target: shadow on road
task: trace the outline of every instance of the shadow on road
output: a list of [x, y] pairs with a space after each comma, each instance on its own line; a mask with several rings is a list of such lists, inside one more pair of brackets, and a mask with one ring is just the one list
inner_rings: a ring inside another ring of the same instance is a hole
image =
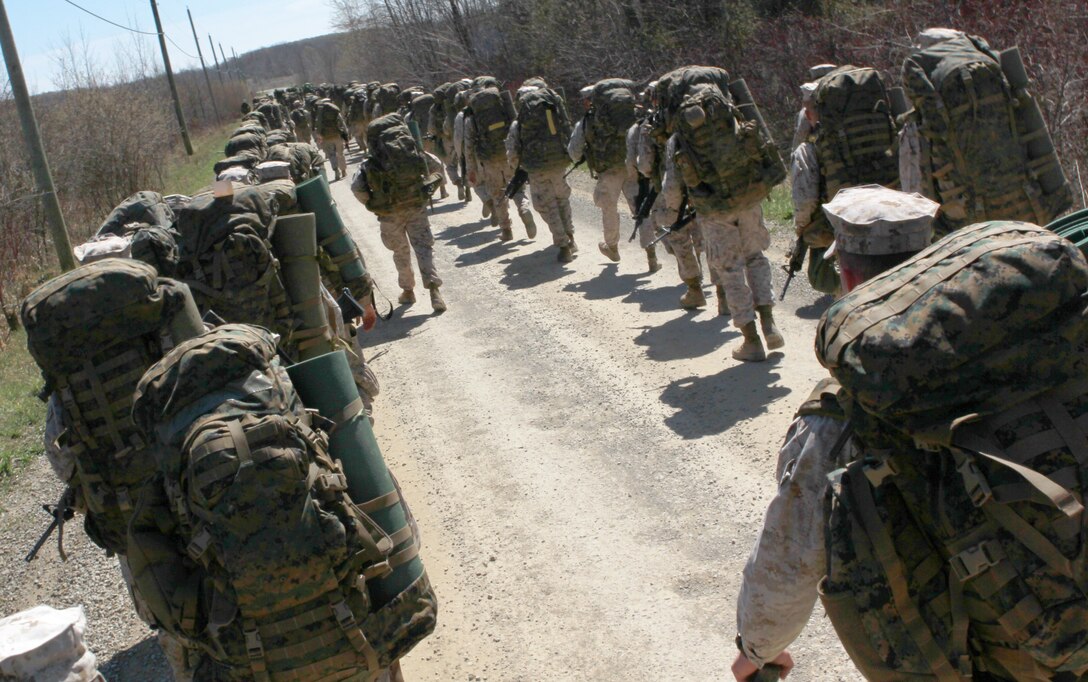
[[500, 283], [513, 290], [529, 288], [559, 279], [573, 273], [565, 264], [556, 261], [556, 249], [547, 248], [539, 249], [501, 261], [505, 264], [504, 275], [499, 279]]
[[635, 344], [646, 348], [646, 354], [649, 359], [661, 362], [701, 357], [717, 351], [727, 342], [740, 336], [729, 325], [729, 318], [718, 316], [694, 320], [699, 311], [685, 311], [685, 313], [663, 324], [641, 327], [641, 331], [634, 340]]
[[151, 680], [173, 680], [173, 674], [155, 636], [151, 636], [125, 650], [118, 652], [105, 662], [99, 661], [99, 672], [111, 682], [147, 682]]
[[482, 240], [488, 245], [473, 251], [463, 251], [455, 260], [455, 267], [464, 267], [481, 264], [512, 253], [518, 247], [515, 241], [503, 242], [497, 241], [497, 230], [481, 234]]
[[451, 213], [459, 210], [465, 206], [464, 202], [458, 201], [452, 198], [448, 199], [440, 200], [447, 203], [438, 204], [432, 209], [428, 209], [428, 214], [440, 214]]
[[784, 356], [779, 352], [773, 352], [764, 363], [742, 363], [731, 366], [716, 374], [707, 376], [692, 376], [674, 381], [661, 393], [661, 400], [666, 404], [677, 409], [676, 413], [665, 420], [667, 426], [683, 439], [693, 439], [722, 433], [738, 423], [764, 413], [770, 403], [789, 394], [791, 389], [774, 384], [781, 378], [775, 369]]
[[[380, 321], [371, 332], [364, 333], [362, 345], [365, 350], [369, 351], [382, 345], [412, 336], [413, 331], [425, 324], [432, 316], [429, 299], [429, 291], [416, 289], [417, 302], [411, 306], [399, 305], [395, 308], [395, 315], [390, 321]], [[451, 308], [455, 302], [450, 301]]]
[[796, 314], [799, 318], [811, 320], [819, 319], [835, 299], [832, 295], [824, 295], [816, 300], [806, 305], [797, 308]]
[[564, 291], [582, 294], [586, 300], [603, 300], [620, 297], [631, 294], [641, 280], [647, 277], [647, 273], [618, 275], [618, 265], [614, 263], [607, 263], [597, 275], [588, 280], [570, 284], [564, 287]]
[[[644, 313], [667, 312], [679, 309], [679, 299], [687, 287], [677, 287], [665, 286], [649, 287], [650, 281], [637, 283], [641, 286], [636, 286], [627, 296], [622, 299], [624, 303], [635, 303], [639, 305], [640, 311]], [[648, 274], [635, 277], [648, 277]]]

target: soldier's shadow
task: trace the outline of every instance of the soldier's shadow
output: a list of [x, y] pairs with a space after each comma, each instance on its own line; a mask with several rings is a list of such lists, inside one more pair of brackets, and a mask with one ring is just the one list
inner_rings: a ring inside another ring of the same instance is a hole
[[505, 264], [504, 273], [499, 282], [512, 290], [529, 288], [565, 277], [573, 272], [563, 263], [557, 262], [555, 249], [546, 248], [536, 250], [500, 261]]
[[365, 352], [383, 345], [412, 336], [414, 331], [426, 323], [432, 316], [429, 301], [429, 292], [423, 289], [422, 293], [416, 288], [417, 302], [412, 305], [396, 305], [393, 318], [387, 321], [381, 319], [372, 331], [363, 333], [361, 344]]
[[[641, 312], [667, 312], [679, 309], [679, 300], [686, 287], [675, 288], [668, 286], [649, 287], [649, 282], [639, 282], [639, 286], [635, 287], [629, 294], [622, 299], [624, 303], [635, 303], [639, 305]], [[648, 277], [649, 273], [642, 275], [642, 277]]]
[[480, 235], [483, 243], [487, 245], [474, 251], [463, 251], [455, 260], [455, 267], [466, 267], [481, 264], [512, 253], [516, 248], [516, 242], [512, 241], [502, 242], [498, 241], [498, 230], [488, 230]]
[[664, 420], [667, 426], [685, 440], [720, 434], [737, 424], [765, 413], [772, 402], [790, 394], [790, 388], [775, 384], [781, 377], [773, 368], [785, 357], [779, 352], [772, 352], [765, 363], [741, 363], [728, 367], [717, 374], [706, 376], [693, 376], [673, 381], [661, 394], [662, 402], [675, 408], [677, 412]]
[[739, 333], [729, 326], [729, 317], [717, 316], [694, 320], [699, 311], [686, 311], [686, 313], [663, 324], [640, 327], [641, 331], [634, 339], [635, 344], [646, 348], [646, 355], [648, 359], [661, 362], [701, 357], [717, 351], [727, 342], [739, 337]]
[[614, 263], [607, 263], [601, 271], [591, 279], [580, 282], [570, 284], [564, 287], [564, 291], [582, 294], [586, 300], [603, 300], [620, 297], [631, 294], [641, 280], [647, 277], [648, 273], [618, 275], [618, 265]]
[[167, 682], [174, 679], [171, 669], [159, 645], [155, 636], [151, 636], [122, 651], [116, 653], [99, 666], [99, 672], [111, 682], [141, 682], [158, 681]]
[[443, 214], [455, 212], [467, 206], [462, 202], [451, 199], [440, 200], [447, 203], [436, 204], [433, 209], [428, 208], [428, 213], [433, 215], [436, 214]]
[[835, 300], [833, 296], [829, 294], [824, 294], [814, 301], [796, 309], [796, 316], [803, 319], [812, 320], [819, 319]]
[[444, 240], [449, 244], [462, 251], [486, 245], [498, 241], [499, 232], [498, 228], [492, 228], [488, 220], [479, 220], [472, 222], [450, 227], [442, 231], [437, 237]]

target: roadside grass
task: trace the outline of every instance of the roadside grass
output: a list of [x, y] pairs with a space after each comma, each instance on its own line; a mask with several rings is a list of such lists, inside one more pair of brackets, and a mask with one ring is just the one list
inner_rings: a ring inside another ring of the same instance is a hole
[[791, 189], [789, 183], [782, 183], [773, 188], [769, 196], [763, 201], [763, 209], [765, 220], [771, 223], [769, 226], [772, 231], [787, 230], [792, 234], [793, 207], [792, 202]]
[[14, 472], [16, 468], [42, 452], [42, 437], [45, 419], [45, 405], [36, 396], [42, 385], [42, 380], [37, 367], [27, 351], [25, 332], [19, 331], [11, 334], [7, 339], [4, 349], [0, 354], [0, 481]]
[[231, 133], [238, 125], [239, 121], [233, 121], [220, 127], [202, 131], [191, 138], [195, 153], [190, 157], [180, 147], [166, 163], [161, 174], [162, 187], [158, 189], [164, 194], [191, 194], [213, 182], [214, 178], [213, 165], [224, 157], [224, 147]]

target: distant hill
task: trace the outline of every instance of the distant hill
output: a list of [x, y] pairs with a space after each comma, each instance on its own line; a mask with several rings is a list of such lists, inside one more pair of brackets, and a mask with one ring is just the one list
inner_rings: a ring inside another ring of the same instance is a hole
[[249, 80], [254, 89], [259, 90], [308, 82], [314, 83], [333, 82], [340, 76], [343, 46], [346, 41], [346, 34], [335, 33], [279, 44], [244, 53], [230, 63], [232, 67], [237, 67]]

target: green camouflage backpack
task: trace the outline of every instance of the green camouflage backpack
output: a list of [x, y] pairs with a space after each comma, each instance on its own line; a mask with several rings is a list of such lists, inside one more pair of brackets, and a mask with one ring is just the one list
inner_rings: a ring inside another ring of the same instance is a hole
[[558, 93], [548, 88], [539, 88], [528, 92], [519, 98], [518, 125], [519, 156], [521, 167], [530, 172], [566, 167], [569, 162], [566, 148], [570, 136], [571, 126], [565, 105]]
[[827, 509], [828, 574], [819, 586], [826, 610], [854, 662], [870, 680], [966, 680], [976, 671], [986, 679], [1032, 680], [1077, 679], [1088, 670], [1088, 580], [1082, 499], [1088, 491], [1088, 330], [1084, 294], [1088, 286], [1088, 264], [1072, 243], [1031, 224], [995, 221], [961, 229], [901, 265], [865, 283], [832, 305], [819, 324], [816, 347], [819, 359], [842, 385], [838, 400], [846, 405], [859, 458], [833, 475]]
[[919, 129], [926, 143], [921, 168], [925, 193], [943, 204], [937, 228], [938, 236], [981, 220], [1022, 220], [1046, 224], [1071, 205], [1071, 193], [1064, 179], [1050, 194], [1042, 192], [1038, 174], [1057, 161], [1053, 154], [1038, 161], [1029, 160], [1027, 146], [1035, 136], [1048, 135], [1045, 126], [1028, 134], [1017, 114], [1033, 102], [1019, 102], [1013, 93], [998, 56], [981, 37], [963, 36], [949, 39], [911, 54], [903, 64], [903, 83], [913, 104]]
[[382, 608], [372, 606], [367, 583], [390, 574], [391, 551], [400, 540], [385, 533], [347, 493], [347, 476], [328, 452], [328, 423], [305, 409], [277, 355], [275, 338], [266, 330], [246, 325], [225, 325], [182, 344], [147, 371], [134, 394], [133, 417], [155, 445], [159, 474], [141, 502], [130, 528], [130, 564], [135, 582], [159, 627], [197, 646], [201, 652], [194, 671], [195, 679], [281, 681], [371, 679], [434, 630], [437, 602], [425, 574]]
[[773, 187], [785, 178], [786, 170], [776, 149], [756, 120], [746, 120], [739, 107], [735, 105], [731, 96], [711, 83], [693, 85], [677, 110], [673, 124], [678, 140], [675, 156], [676, 165], [688, 192], [688, 199], [697, 212], [731, 212], [748, 208], [761, 202], [770, 192]]
[[314, 144], [307, 142], [289, 142], [270, 147], [268, 153], [268, 160], [275, 161], [283, 161], [291, 164], [290, 169], [292, 180], [296, 183], [300, 183], [318, 175], [325, 160], [324, 154]]
[[282, 127], [283, 123], [280, 106], [273, 101], [267, 100], [258, 106], [257, 111], [264, 115], [270, 129], [274, 129]]
[[379, 215], [392, 213], [399, 209], [418, 208], [426, 205], [427, 195], [423, 186], [423, 179], [427, 172], [426, 162], [402, 116], [394, 113], [379, 117], [369, 124], [367, 130], [368, 153], [362, 161], [361, 172], [369, 191], [369, 198], [366, 203], [367, 208]]
[[176, 229], [180, 235], [178, 278], [188, 285], [201, 312], [212, 311], [224, 321], [256, 324], [277, 332], [287, 342], [295, 325], [279, 270], [279, 264], [272, 254], [270, 241], [278, 208], [269, 202], [266, 193], [254, 187], [235, 185], [234, 198], [217, 198], [211, 194], [196, 195], [189, 204], [177, 211]]
[[583, 119], [586, 144], [585, 151], [587, 165], [593, 173], [600, 173], [624, 164], [626, 159], [626, 135], [628, 130], [636, 121], [634, 82], [621, 79], [605, 79], [594, 85], [590, 99], [591, 104]]
[[262, 159], [266, 157], [267, 153], [267, 144], [265, 135], [258, 135], [254, 133], [244, 133], [230, 138], [225, 146], [224, 152], [227, 157], [248, 153]]
[[330, 100], [324, 100], [317, 103], [317, 109], [315, 117], [315, 124], [316, 132], [323, 137], [330, 140], [340, 136], [341, 132], [341, 109]]
[[[888, 94], [879, 72], [874, 69], [848, 65], [839, 67], [819, 80], [814, 96], [814, 104], [820, 118], [814, 141], [820, 169], [820, 200], [822, 204], [831, 200], [841, 188], [874, 184], [899, 189], [898, 130], [890, 109]], [[833, 231], [821, 210], [804, 232], [811, 246], [827, 246], [833, 239]]]
[[475, 133], [475, 153], [481, 161], [489, 161], [505, 157], [505, 141], [513, 118], [505, 105], [501, 94], [497, 88], [489, 87], [475, 92], [469, 97], [465, 116], [470, 119]]
[[374, 115], [374, 105], [380, 106], [381, 110], [380, 115], [386, 115], [398, 113], [400, 89], [396, 83], [388, 83], [382, 85], [374, 91], [372, 96], [371, 115]]
[[723, 93], [729, 93], [729, 75], [727, 71], [718, 67], [692, 65], [680, 68], [666, 74], [658, 79], [656, 89], [659, 105], [659, 111], [664, 123], [664, 130], [666, 134], [674, 133], [676, 116], [685, 99], [695, 86], [703, 84], [715, 85]]
[[125, 226], [131, 223], [140, 223], [167, 228], [171, 227], [175, 218], [173, 211], [165, 202], [160, 193], [151, 191], [139, 191], [128, 197], [113, 209], [97, 230], [95, 235], [112, 234], [122, 235], [126, 232]]
[[86, 506], [85, 530], [94, 543], [112, 553], [127, 554], [126, 530], [141, 490], [155, 470], [149, 442], [138, 432], [131, 418], [132, 395], [140, 377], [171, 345], [169, 322], [191, 302], [184, 284], [159, 277], [152, 266], [128, 259], [112, 258], [87, 264], [59, 276], [38, 287], [23, 301], [21, 317], [27, 333], [28, 350], [42, 371], [46, 384], [44, 393], [54, 393], [63, 405], [64, 431], [61, 442], [75, 457], [73, 484]]

